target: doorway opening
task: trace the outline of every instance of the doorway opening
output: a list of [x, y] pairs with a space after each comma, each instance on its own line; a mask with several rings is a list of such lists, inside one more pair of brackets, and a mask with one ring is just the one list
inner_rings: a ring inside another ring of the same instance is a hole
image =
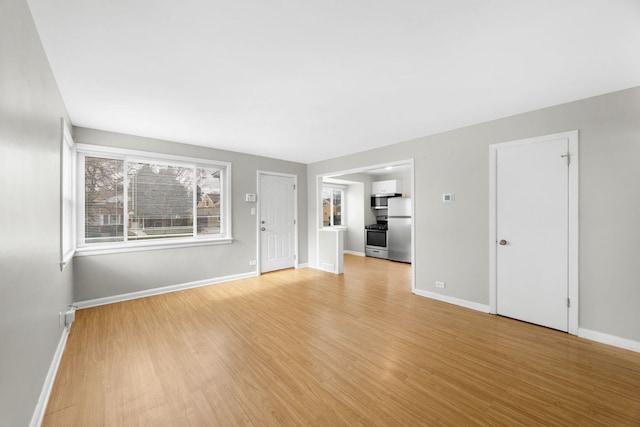
[[[371, 208], [372, 182], [400, 177], [406, 178], [396, 180], [402, 181], [402, 195], [412, 198], [411, 209], [411, 217], [415, 219], [415, 207], [417, 197], [414, 188], [414, 158], [392, 162], [320, 174], [315, 177], [315, 193], [308, 196], [314, 198], [316, 239], [315, 250], [315, 267], [321, 269], [327, 264], [323, 252], [328, 246], [323, 243], [326, 239], [321, 239], [321, 234], [328, 230], [327, 223], [331, 224], [331, 219], [327, 214], [335, 211], [327, 210], [326, 195], [330, 193], [324, 188], [337, 188], [344, 189], [343, 195], [344, 199], [340, 209], [340, 227], [344, 233], [348, 233], [346, 238], [353, 242], [357, 242], [357, 247], [346, 245], [341, 252], [354, 255], [365, 256], [365, 225], [377, 222], [377, 216], [381, 216], [382, 212], [377, 212]], [[412, 220], [410, 228], [411, 243], [410, 248], [411, 278], [411, 291], [415, 292], [415, 247], [416, 243], [414, 222]]]

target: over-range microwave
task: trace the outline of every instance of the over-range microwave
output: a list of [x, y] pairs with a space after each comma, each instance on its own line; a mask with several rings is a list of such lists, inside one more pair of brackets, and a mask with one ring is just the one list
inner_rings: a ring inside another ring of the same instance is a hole
[[373, 194], [371, 197], [371, 209], [388, 209], [388, 198], [399, 197], [403, 195], [400, 193], [388, 193], [384, 194]]

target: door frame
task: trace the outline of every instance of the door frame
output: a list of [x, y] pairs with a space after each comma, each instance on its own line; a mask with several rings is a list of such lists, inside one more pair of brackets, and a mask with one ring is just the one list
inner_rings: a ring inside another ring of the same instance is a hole
[[568, 276], [568, 296], [570, 301], [568, 309], [568, 334], [578, 335], [579, 321], [579, 189], [578, 185], [579, 179], [579, 157], [578, 142], [579, 134], [578, 130], [564, 132], [489, 145], [489, 207], [489, 281], [490, 313], [497, 314], [497, 244], [498, 240], [497, 231], [497, 154], [500, 149], [521, 145], [538, 143], [564, 138], [568, 139], [570, 165], [568, 173]]
[[319, 243], [320, 237], [320, 233], [323, 229], [322, 210], [322, 194], [323, 178], [334, 177], [339, 178], [340, 175], [346, 175], [359, 173], [374, 169], [379, 169], [391, 166], [408, 165], [410, 168], [411, 183], [410, 184], [412, 201], [411, 248], [411, 292], [416, 294], [416, 255], [415, 257], [416, 240], [415, 225], [416, 221], [415, 208], [418, 200], [420, 200], [420, 195], [416, 194], [415, 187], [415, 158], [408, 158], [408, 159], [392, 161], [379, 164], [375, 164], [348, 169], [322, 173], [316, 175], [314, 179], [315, 183], [314, 207], [315, 217], [315, 249], [316, 253], [315, 268], [320, 269], [319, 261], [320, 253], [320, 247]]
[[294, 213], [293, 217], [295, 222], [294, 227], [294, 266], [297, 270], [299, 267], [298, 235], [299, 229], [298, 206], [298, 176], [294, 174], [257, 170], [257, 186], [256, 221], [256, 240], [257, 244], [256, 251], [256, 271], [257, 275], [262, 275], [261, 262], [261, 225], [260, 221], [261, 215], [261, 175], [268, 175], [293, 178], [295, 188], [294, 189]]

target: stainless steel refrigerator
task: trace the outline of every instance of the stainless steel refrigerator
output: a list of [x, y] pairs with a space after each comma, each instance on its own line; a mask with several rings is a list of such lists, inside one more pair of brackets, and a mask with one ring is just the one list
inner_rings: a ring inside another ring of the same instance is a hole
[[412, 206], [410, 198], [398, 197], [388, 198], [388, 234], [387, 238], [388, 256], [390, 260], [411, 263], [411, 242]]

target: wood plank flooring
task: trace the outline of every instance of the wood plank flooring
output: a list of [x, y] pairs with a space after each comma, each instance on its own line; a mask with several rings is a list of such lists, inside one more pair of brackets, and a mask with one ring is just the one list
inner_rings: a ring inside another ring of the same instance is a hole
[[78, 311], [44, 419], [43, 426], [306, 426], [418, 426], [522, 426], [640, 426], [640, 355], [537, 326], [482, 313], [413, 295], [410, 291], [410, 265], [346, 255], [344, 275], [338, 276], [311, 269], [279, 271], [248, 279]]

